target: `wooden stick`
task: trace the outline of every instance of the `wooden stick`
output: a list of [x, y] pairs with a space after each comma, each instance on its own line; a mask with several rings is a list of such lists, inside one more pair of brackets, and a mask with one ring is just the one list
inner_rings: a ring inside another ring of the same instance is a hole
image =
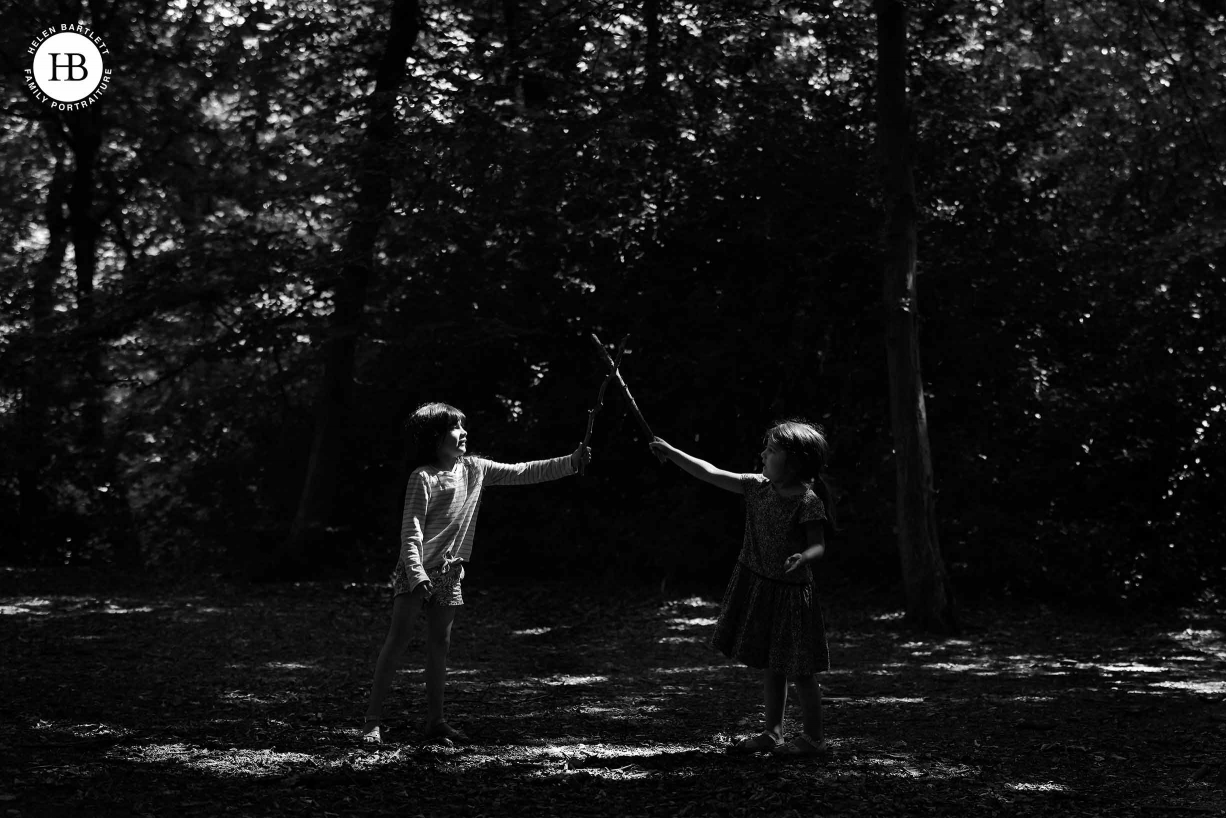
[[655, 437], [640, 411], [615, 363], [597, 336], [593, 332], [590, 336], [609, 369], [614, 380], [629, 403], [632, 413], [650, 441]]
[[[612, 360], [613, 370], [609, 372], [601, 384], [595, 406], [588, 411], [588, 419], [585, 436], [582, 445], [585, 450], [590, 443], [594, 425], [595, 416], [602, 407], [606, 389], [616, 370], [619, 365], [629, 336], [627, 335], [621, 341], [617, 349], [615, 358]], [[586, 464], [581, 458], [578, 472], [581, 477], [585, 471]]]

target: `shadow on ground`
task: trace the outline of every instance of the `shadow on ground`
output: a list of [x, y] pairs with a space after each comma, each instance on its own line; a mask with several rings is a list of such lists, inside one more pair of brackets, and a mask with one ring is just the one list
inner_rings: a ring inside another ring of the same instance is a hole
[[1189, 815], [1226, 813], [1226, 619], [1220, 611], [1184, 611], [1147, 624], [1034, 609], [965, 610], [966, 632], [957, 639], [926, 639], [905, 630], [899, 611], [843, 593], [826, 600], [835, 668], [825, 679], [827, 730], [837, 755], [826, 764], [731, 758], [722, 753], [730, 738], [755, 732], [762, 718], [758, 673], [729, 663], [705, 645], [717, 612], [716, 594], [670, 597], [605, 588], [471, 586], [455, 631], [448, 694], [449, 719], [467, 730], [473, 743], [459, 748], [421, 742], [421, 642], [414, 643], [389, 704], [389, 743], [372, 751], [356, 743], [367, 684], [390, 609], [384, 588], [366, 585], [311, 584], [177, 594], [58, 588], [37, 574], [0, 576], [0, 653], [3, 669], [0, 806], [8, 815], [559, 815], [985, 815]]

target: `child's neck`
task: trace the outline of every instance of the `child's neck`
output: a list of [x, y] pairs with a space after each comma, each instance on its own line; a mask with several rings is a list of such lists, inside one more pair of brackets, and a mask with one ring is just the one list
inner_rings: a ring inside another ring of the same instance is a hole
[[452, 471], [460, 458], [458, 457], [443, 457], [436, 463], [436, 467], [442, 471]]
[[793, 477], [789, 477], [778, 481], [772, 480], [771, 483], [772, 487], [779, 495], [787, 497], [803, 494], [806, 489], [806, 485], [802, 481], [798, 480]]

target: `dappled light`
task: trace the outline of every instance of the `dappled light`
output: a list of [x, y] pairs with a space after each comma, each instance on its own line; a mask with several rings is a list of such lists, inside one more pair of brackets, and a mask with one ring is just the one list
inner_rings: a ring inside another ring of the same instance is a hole
[[[185, 808], [219, 797], [256, 806], [305, 798], [342, 814], [370, 791], [390, 804], [423, 806], [433, 796], [404, 791], [402, 781], [446, 774], [476, 803], [515, 795], [525, 806], [560, 797], [582, 805], [603, 785], [611, 813], [667, 783], [674, 797], [712, 806], [726, 794], [756, 803], [785, 803], [790, 788], [810, 789], [834, 810], [871, 810], [875, 800], [974, 815], [1001, 810], [1017, 815], [1042, 805], [1177, 803], [1204, 809], [1226, 807], [1212, 766], [1215, 750], [1226, 735], [1222, 612], [1152, 626], [1056, 612], [969, 610], [966, 633], [956, 638], [920, 638], [880, 607], [833, 593], [829, 598], [833, 670], [823, 678], [827, 738], [836, 755], [821, 765], [732, 759], [722, 752], [729, 742], [761, 728], [760, 675], [723, 659], [707, 646], [716, 611], [710, 599], [615, 598], [553, 585], [547, 597], [511, 585], [476, 594], [456, 622], [447, 699], [450, 718], [469, 732], [472, 744], [451, 746], [422, 739], [422, 636], [415, 637], [394, 687], [385, 745], [370, 749], [357, 741], [361, 705], [388, 600], [378, 585], [341, 589], [305, 584], [270, 595], [230, 591], [225, 598], [190, 597], [196, 610], [212, 609], [209, 616], [182, 616], [187, 597], [127, 594], [96, 603], [76, 593], [0, 597], [12, 639], [4, 642], [11, 706], [8, 727], [16, 738], [0, 754], [22, 752], [11, 792], [17, 807], [47, 800], [40, 783], [51, 779], [90, 788], [96, 815], [113, 808], [123, 792], [150, 805], [168, 789]], [[79, 631], [99, 637], [87, 642], [56, 640]], [[800, 715], [791, 696], [789, 723], [796, 730]], [[114, 617], [113, 608], [142, 612]]]

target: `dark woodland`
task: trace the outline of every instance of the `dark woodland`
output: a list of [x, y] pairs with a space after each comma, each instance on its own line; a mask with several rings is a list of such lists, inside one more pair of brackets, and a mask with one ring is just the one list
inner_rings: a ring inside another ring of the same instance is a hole
[[[0, 809], [11, 815], [313, 814], [604, 815], [1131, 815], [1226, 814], [1226, 7], [1218, 0], [834, 0], [443, 2], [33, 0], [3, 6], [0, 169]], [[834, 758], [824, 766], [728, 761], [718, 747], [760, 717], [756, 677], [704, 644], [741, 542], [745, 505], [657, 461], [624, 395], [611, 387], [594, 422], [585, 474], [537, 486], [492, 490], [483, 503], [447, 687], [474, 746], [443, 748], [420, 742], [420, 653], [398, 676], [392, 743], [372, 752], [353, 738], [387, 616], [408, 470], [402, 423], [419, 404], [444, 400], [466, 412], [472, 451], [508, 463], [574, 451], [607, 372], [591, 334], [613, 348], [628, 337], [619, 369], [654, 434], [731, 472], [759, 471], [763, 431], [780, 418], [801, 417], [826, 427], [838, 527], [817, 572], [835, 668], [825, 681]], [[42, 29], [82, 22], [106, 40], [113, 80], [92, 106], [59, 112], [26, 89], [27, 48]]]

